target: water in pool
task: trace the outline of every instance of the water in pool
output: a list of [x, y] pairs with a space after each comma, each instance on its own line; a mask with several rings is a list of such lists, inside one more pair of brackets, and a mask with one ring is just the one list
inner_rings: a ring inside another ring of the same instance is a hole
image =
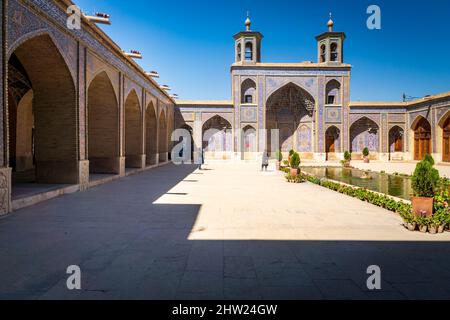
[[[397, 197], [404, 199], [409, 200], [412, 193], [411, 182], [410, 178], [406, 177], [363, 171], [358, 169], [338, 167], [302, 167], [302, 170], [319, 178], [325, 178], [346, 183], [347, 184], [368, 189], [374, 191]], [[361, 178], [367, 173], [372, 179], [367, 179]]]

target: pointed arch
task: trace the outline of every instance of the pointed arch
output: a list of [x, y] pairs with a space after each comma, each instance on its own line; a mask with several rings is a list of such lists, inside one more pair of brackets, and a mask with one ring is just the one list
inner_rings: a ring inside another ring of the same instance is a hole
[[358, 153], [362, 152], [364, 148], [368, 148], [370, 152], [379, 152], [380, 141], [379, 126], [372, 120], [364, 116], [352, 124], [350, 128], [351, 146], [351, 152], [355, 152]]
[[[327, 157], [330, 157], [330, 154], [339, 153], [341, 152], [340, 141], [340, 130], [335, 126], [330, 126], [326, 131], [325, 136]], [[328, 158], [327, 160], [333, 160]]]
[[437, 135], [438, 147], [440, 144], [440, 147], [442, 155], [442, 161], [445, 162], [450, 162], [450, 110], [449, 110], [440, 118], [438, 122]]
[[231, 157], [232, 145], [232, 126], [230, 122], [223, 117], [219, 115], [215, 115], [203, 124], [202, 131], [202, 148], [204, 151], [204, 157], [207, 159], [228, 159]]
[[156, 114], [154, 105], [152, 101], [146, 106], [145, 117], [145, 126], [146, 130], [145, 139], [145, 145], [146, 161], [147, 165], [152, 165], [157, 164], [157, 136], [158, 126]]
[[[289, 152], [289, 150], [294, 149], [295, 136], [300, 124], [310, 123], [312, 128], [313, 120], [313, 116], [315, 105], [315, 101], [311, 94], [293, 82], [289, 82], [271, 94], [267, 100], [266, 107], [267, 151], [272, 154], [279, 148], [284, 152]], [[272, 133], [277, 130], [279, 138], [278, 144], [272, 140]], [[312, 135], [309, 136], [310, 142], [305, 142], [297, 141], [297, 145], [312, 145]]]
[[119, 106], [112, 82], [107, 73], [104, 71], [97, 74], [90, 83], [87, 92], [88, 126], [88, 154], [90, 173], [119, 173]]
[[241, 87], [241, 104], [252, 104], [256, 103], [256, 83], [252, 79], [248, 78], [242, 82]]
[[418, 116], [413, 123], [411, 127], [413, 134], [412, 133], [414, 152], [414, 160], [419, 161], [423, 160], [426, 154], [430, 154], [431, 156], [432, 150], [432, 135], [431, 124], [426, 118], [422, 116]]
[[168, 160], [167, 155], [168, 149], [167, 140], [167, 130], [166, 115], [164, 110], [163, 108], [160, 112], [158, 126], [158, 134], [159, 132], [158, 142], [159, 162], [162, 163], [167, 161]]
[[129, 93], [125, 101], [124, 107], [125, 113], [125, 155], [126, 159], [125, 161], [126, 167], [133, 168], [138, 168], [142, 166], [141, 160], [142, 158], [142, 136], [141, 132], [142, 128], [141, 108], [138, 95], [135, 89], [132, 89]]
[[242, 130], [242, 139], [241, 139], [243, 144], [242, 148], [243, 152], [243, 159], [246, 160], [255, 160], [256, 158], [257, 146], [257, 132], [255, 127], [251, 125], [246, 125]]
[[[73, 76], [70, 69], [56, 43], [48, 33], [39, 31], [30, 38], [30, 34], [14, 44], [14, 51], [10, 52], [8, 63], [11, 70], [15, 70], [22, 76], [18, 78], [28, 79], [33, 91], [32, 108], [34, 130], [21, 131], [33, 135], [24, 139], [32, 142], [33, 166], [25, 180], [43, 183], [78, 183], [79, 179], [77, 123], [76, 91]], [[19, 93], [22, 85], [9, 78], [8, 85], [8, 97], [12, 92]], [[13, 148], [11, 144], [17, 140], [17, 131], [9, 130], [9, 149]], [[17, 121], [17, 110], [9, 110], [9, 121]], [[13, 174], [13, 184], [22, 179], [17, 175]]]
[[391, 153], [404, 152], [404, 135], [405, 135], [403, 127], [397, 126], [397, 125], [392, 127], [389, 131], [389, 152]]
[[326, 104], [333, 105], [340, 105], [341, 103], [341, 85], [337, 80], [333, 79], [327, 83], [326, 88]]

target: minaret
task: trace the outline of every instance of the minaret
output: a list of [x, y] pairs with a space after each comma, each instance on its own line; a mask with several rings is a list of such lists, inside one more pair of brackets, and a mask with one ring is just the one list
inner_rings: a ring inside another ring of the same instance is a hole
[[234, 35], [235, 43], [235, 51], [236, 55], [235, 60], [236, 63], [247, 64], [255, 64], [261, 61], [261, 42], [263, 35], [259, 32], [251, 31], [251, 22], [248, 12], [247, 17], [245, 21], [245, 31], [242, 31]]
[[344, 62], [344, 42], [346, 37], [344, 32], [333, 32], [334, 22], [332, 19], [332, 15], [330, 12], [330, 17], [328, 23], [327, 22], [328, 31], [316, 37], [317, 42], [318, 54], [318, 63], [339, 64]]

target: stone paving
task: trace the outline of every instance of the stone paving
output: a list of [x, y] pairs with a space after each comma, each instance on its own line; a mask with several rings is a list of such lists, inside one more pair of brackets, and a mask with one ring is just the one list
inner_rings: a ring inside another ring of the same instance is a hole
[[[165, 166], [78, 193], [63, 196], [19, 211], [0, 219], [0, 299], [7, 299], [450, 299], [450, 233], [435, 236], [409, 232], [401, 226], [401, 218], [388, 211], [311, 184], [287, 184], [279, 171], [260, 172], [257, 163], [214, 163], [206, 164], [206, 170], [199, 171], [193, 166]], [[382, 274], [382, 291], [368, 291], [366, 269], [371, 265], [380, 265]], [[68, 291], [66, 285], [66, 267], [80, 265], [82, 291]]]

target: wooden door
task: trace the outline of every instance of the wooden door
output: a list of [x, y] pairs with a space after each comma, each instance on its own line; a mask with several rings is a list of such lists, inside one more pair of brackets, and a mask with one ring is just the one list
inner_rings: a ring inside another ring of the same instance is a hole
[[426, 154], [431, 154], [431, 127], [426, 119], [422, 118], [416, 126], [414, 137], [414, 150], [415, 160], [420, 161], [424, 158]]
[[335, 139], [334, 135], [327, 134], [326, 139], [326, 152], [329, 153], [334, 153], [335, 151]]
[[443, 128], [443, 149], [442, 151], [443, 155], [443, 161], [446, 162], [450, 162], [450, 118], [445, 121]]

